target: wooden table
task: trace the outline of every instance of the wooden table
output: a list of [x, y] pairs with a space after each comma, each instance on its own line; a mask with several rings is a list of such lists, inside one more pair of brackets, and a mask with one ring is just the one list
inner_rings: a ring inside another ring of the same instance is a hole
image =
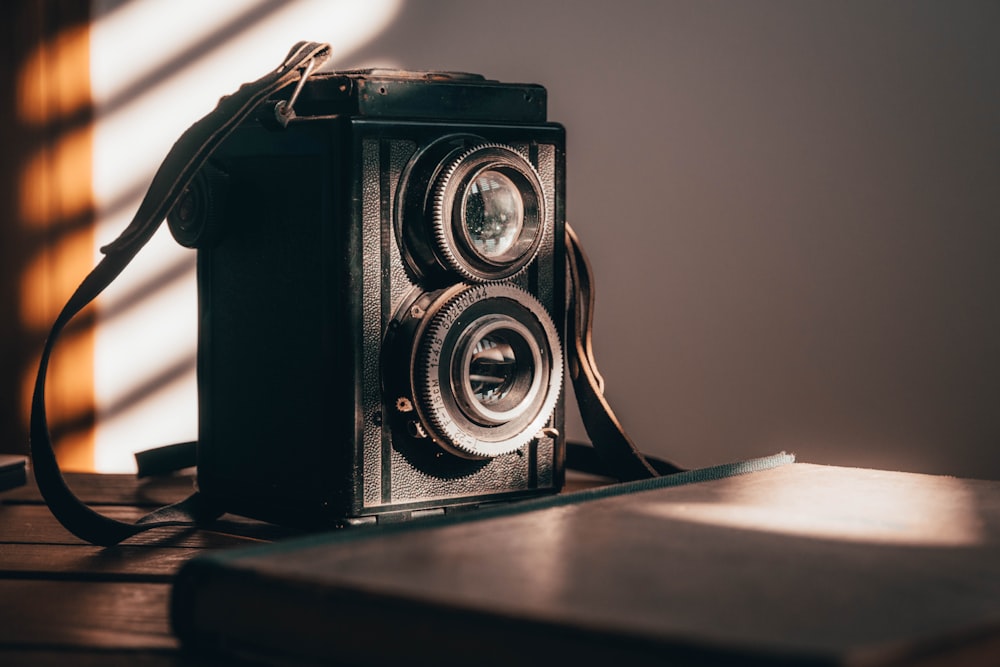
[[[670, 506], [657, 505], [659, 514], [641, 514], [665, 523], [651, 534], [665, 534], [671, 547], [657, 551], [666, 558], [676, 551], [667, 572], [676, 573], [685, 562], [696, 571], [700, 564], [683, 545], [697, 545], [713, 558], [725, 560], [735, 544], [744, 559], [753, 545], [769, 554], [780, 550], [786, 578], [795, 572], [793, 563], [827, 573], [810, 584], [813, 598], [846, 604], [855, 614], [838, 616], [844, 632], [873, 621], [871, 614], [890, 608], [878, 618], [895, 618], [902, 600], [916, 599], [913, 617], [935, 632], [911, 638], [914, 649], [887, 660], [873, 660], [878, 664], [952, 665], [1000, 664], [1000, 639], [996, 591], [1000, 589], [1000, 570], [996, 558], [1000, 535], [1000, 483], [796, 464], [753, 475], [672, 489]], [[162, 529], [139, 535], [114, 548], [94, 547], [68, 534], [52, 516], [32, 483], [0, 494], [0, 666], [99, 665], [153, 667], [244, 664], [184, 653], [173, 635], [168, 618], [172, 579], [182, 564], [204, 550], [245, 546], [293, 535], [288, 529], [229, 516], [209, 530]], [[77, 495], [106, 515], [132, 521], [152, 509], [188, 496], [194, 483], [188, 475], [140, 481], [129, 475], [67, 475]], [[868, 618], [850, 595], [837, 591], [845, 579], [830, 572], [846, 572], [862, 583]], [[774, 595], [790, 601], [776, 618], [794, 618], [796, 593], [775, 589]], [[597, 485], [601, 480], [571, 476], [567, 491]], [[819, 535], [828, 529], [834, 537], [803, 539], [803, 529]], [[706, 606], [730, 605], [732, 601], [707, 596]], [[880, 577], [885, 568], [901, 570], [882, 583]], [[710, 565], [711, 572], [722, 572], [733, 563]], [[812, 615], [834, 611], [812, 604]], [[717, 521], [732, 517], [720, 511], [735, 512], [739, 522]], [[690, 578], [676, 577], [682, 590]], [[946, 634], [935, 624], [948, 622]], [[879, 538], [869, 544], [858, 536]]]
[[[241, 546], [270, 540], [290, 533], [266, 524], [236, 520], [223, 523], [222, 529], [237, 531], [240, 535], [204, 530], [164, 529], [136, 536], [123, 545], [107, 549], [90, 545], [69, 534], [52, 516], [31, 481], [27, 486], [0, 494], [0, 665], [121, 665], [149, 667], [220, 664], [182, 653], [169, 627], [168, 608], [172, 576], [182, 564], [201, 550]], [[119, 519], [134, 520], [153, 508], [184, 498], [192, 489], [192, 478], [183, 475], [140, 482], [130, 475], [67, 475], [67, 480], [81, 498], [103, 513]]]
[[[167, 620], [172, 577], [181, 565], [202, 550], [243, 546], [293, 535], [292, 531], [253, 521], [234, 518], [220, 522], [218, 531], [165, 529], [143, 533], [114, 548], [95, 547], [72, 536], [54, 519], [31, 480], [29, 485], [0, 494], [0, 665], [35, 666], [76, 665], [113, 665], [149, 667], [220, 664], [217, 658], [210, 660], [182, 652]], [[187, 475], [137, 481], [132, 475], [68, 474], [67, 479], [80, 498], [102, 513], [123, 520], [134, 520], [155, 508], [186, 497], [192, 491], [193, 479]], [[596, 484], [595, 478], [572, 477], [567, 489], [577, 489]]]

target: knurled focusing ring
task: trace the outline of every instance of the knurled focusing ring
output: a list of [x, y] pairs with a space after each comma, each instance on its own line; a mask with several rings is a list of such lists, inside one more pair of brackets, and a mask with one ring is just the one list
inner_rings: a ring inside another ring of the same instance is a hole
[[514, 286], [503, 284], [484, 284], [464, 287], [456, 293], [450, 290], [427, 312], [428, 322], [416, 335], [411, 374], [414, 399], [421, 422], [432, 439], [449, 451], [468, 458], [489, 458], [513, 452], [525, 446], [548, 424], [562, 389], [563, 357], [557, 331], [547, 311], [532, 295]]
[[481, 144], [466, 150], [451, 158], [432, 185], [432, 210], [431, 231], [436, 252], [445, 265], [468, 281], [483, 282], [503, 280], [520, 272], [534, 259], [540, 247], [548, 223], [542, 184], [537, 172], [524, 156], [511, 147], [499, 144]]

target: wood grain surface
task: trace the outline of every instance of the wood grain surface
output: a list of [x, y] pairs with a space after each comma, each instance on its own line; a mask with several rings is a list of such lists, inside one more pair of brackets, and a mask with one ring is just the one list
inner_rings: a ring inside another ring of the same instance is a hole
[[[53, 518], [32, 479], [26, 486], [0, 493], [0, 664], [28, 667], [75, 666], [169, 667], [244, 664], [236, 659], [207, 658], [182, 652], [168, 623], [168, 603], [172, 579], [181, 565], [200, 552], [257, 544], [295, 535], [298, 531], [228, 515], [208, 529], [193, 530], [170, 528], [142, 533], [111, 549], [93, 546], [73, 536]], [[96, 510], [115, 519], [133, 521], [157, 507], [183, 499], [195, 489], [192, 475], [182, 475], [140, 480], [131, 475], [66, 474], [66, 480], [77, 495]], [[606, 482], [596, 478], [570, 475], [569, 488], [578, 489]]]
[[[67, 532], [54, 518], [32, 482], [25, 486], [0, 494], [0, 665], [37, 666], [64, 665], [93, 665], [166, 667], [221, 664], [182, 652], [169, 626], [168, 610], [171, 581], [179, 566], [201, 551], [254, 544], [290, 534], [286, 529], [229, 516], [212, 530], [165, 529], [139, 535], [114, 548], [103, 548], [87, 544]], [[127, 475], [70, 474], [68, 481], [81, 498], [109, 517], [133, 521], [155, 507], [184, 498], [193, 488], [192, 477], [178, 476], [142, 481]]]

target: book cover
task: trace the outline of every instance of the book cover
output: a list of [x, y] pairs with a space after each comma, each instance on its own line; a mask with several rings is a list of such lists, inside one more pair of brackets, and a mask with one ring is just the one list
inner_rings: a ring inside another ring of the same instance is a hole
[[781, 455], [743, 464], [558, 496], [460, 518], [315, 535], [248, 549], [204, 555], [187, 563], [175, 582], [172, 615], [175, 630], [186, 645], [286, 661], [432, 665], [675, 664], [931, 664], [963, 655], [978, 660], [1000, 659], [1000, 483], [796, 463]]

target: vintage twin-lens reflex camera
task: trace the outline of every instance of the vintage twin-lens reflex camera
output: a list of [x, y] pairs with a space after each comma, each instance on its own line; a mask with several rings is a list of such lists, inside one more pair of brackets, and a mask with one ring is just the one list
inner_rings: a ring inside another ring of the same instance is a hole
[[563, 481], [563, 338], [566, 320], [564, 236], [564, 129], [546, 121], [546, 92], [541, 86], [502, 83], [467, 74], [370, 70], [314, 74], [294, 99], [265, 104], [221, 145], [171, 214], [170, 227], [180, 243], [198, 247], [199, 336], [198, 373], [200, 418], [198, 480], [201, 492], [233, 512], [286, 524], [329, 525], [391, 521], [555, 492]]

